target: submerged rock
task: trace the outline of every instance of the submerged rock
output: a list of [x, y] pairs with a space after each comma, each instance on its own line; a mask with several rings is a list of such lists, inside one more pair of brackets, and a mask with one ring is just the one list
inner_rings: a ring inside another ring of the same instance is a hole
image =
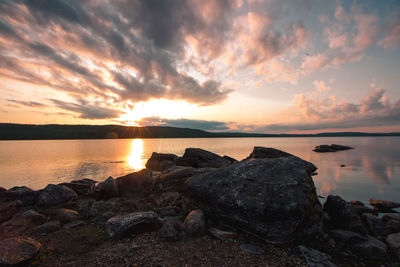
[[153, 152], [150, 158], [147, 162], [145, 166], [150, 169], [157, 171], [163, 171], [175, 165], [177, 157], [179, 156], [173, 154], [169, 154]]
[[195, 168], [214, 167], [218, 168], [221, 167], [226, 166], [231, 164], [230, 160], [229, 160], [209, 151], [204, 150], [199, 148], [187, 148], [183, 156], [177, 159], [176, 164], [180, 166], [191, 166]]
[[126, 175], [115, 179], [116, 184], [118, 188], [119, 195], [123, 197], [128, 197], [136, 199], [140, 199], [145, 197], [151, 193], [153, 189], [153, 181], [152, 174], [151, 170], [147, 169], [143, 169], [143, 170]]
[[106, 224], [106, 228], [108, 233], [111, 238], [118, 238], [122, 237], [126, 235], [135, 234], [146, 232], [156, 231], [162, 226], [162, 222], [157, 214], [151, 211], [147, 211], [145, 212], [138, 212], [121, 215], [113, 217], [108, 220]]
[[[317, 197], [314, 184], [304, 160], [293, 156], [276, 158], [267, 158], [246, 160], [214, 171], [189, 178], [186, 185], [191, 196], [206, 213], [237, 228], [260, 236], [272, 243], [285, 243], [295, 236], [303, 234], [305, 229], [320, 224], [321, 206]], [[311, 217], [314, 221], [309, 221]]]
[[16, 237], [0, 240], [0, 266], [16, 266], [27, 265], [38, 253], [41, 247], [40, 243], [31, 238], [25, 237]]
[[50, 184], [40, 191], [39, 189], [39, 196], [35, 206], [38, 208], [44, 208], [68, 202], [68, 201], [77, 199], [77, 195], [76, 192], [69, 188], [65, 186], [59, 185]]

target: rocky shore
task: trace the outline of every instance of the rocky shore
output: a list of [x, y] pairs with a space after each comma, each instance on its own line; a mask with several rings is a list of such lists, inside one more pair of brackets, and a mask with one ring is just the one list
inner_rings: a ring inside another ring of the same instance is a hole
[[400, 258], [400, 216], [393, 209], [400, 207], [400, 203], [370, 199], [371, 208], [356, 200], [348, 202], [338, 196], [330, 195], [322, 206], [318, 198], [312, 177], [317, 169], [315, 165], [291, 154], [272, 148], [256, 147], [246, 159], [238, 161], [228, 156], [222, 156], [197, 148], [187, 148], [182, 157], [171, 154], [153, 153], [146, 165], [146, 169], [117, 178], [110, 177], [101, 182], [84, 179], [49, 186], [36, 191], [26, 187], [15, 187], [7, 190], [0, 187], [0, 266], [218, 266], [240, 265], [261, 266], [398, 266]]

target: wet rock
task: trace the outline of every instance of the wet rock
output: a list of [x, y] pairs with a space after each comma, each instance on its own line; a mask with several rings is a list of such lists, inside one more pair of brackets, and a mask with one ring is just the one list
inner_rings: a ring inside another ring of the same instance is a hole
[[387, 236], [386, 241], [386, 242], [389, 246], [390, 250], [396, 255], [399, 260], [400, 258], [400, 233], [394, 233], [396, 234], [391, 234]]
[[56, 205], [68, 202], [69, 201], [77, 199], [77, 195], [74, 191], [69, 188], [65, 186], [56, 185], [52, 184], [50, 184], [40, 191], [39, 189], [39, 196], [37, 201], [35, 205], [38, 208], [47, 208], [47, 207]]
[[191, 166], [195, 168], [211, 167], [215, 167], [217, 168], [231, 164], [229, 160], [222, 157], [214, 153], [198, 148], [187, 148], [185, 151], [184, 155], [177, 160], [177, 165], [179, 165], [183, 162], [188, 163], [188, 165], [182, 165], [185, 166]]
[[94, 193], [95, 185], [96, 182], [92, 180], [88, 179], [84, 179], [80, 180], [74, 180], [68, 183], [62, 183], [58, 185], [62, 185], [66, 186], [76, 192], [79, 196], [86, 195], [90, 195]]
[[12, 218], [13, 215], [19, 212], [22, 207], [22, 202], [19, 200], [17, 200], [10, 203], [6, 203], [0, 204], [0, 223], [4, 222]]
[[321, 153], [328, 152], [336, 152], [338, 151], [332, 148], [328, 145], [318, 145], [320, 146], [316, 146], [313, 151], [318, 152], [323, 152]]
[[31, 238], [25, 237], [16, 237], [0, 240], [0, 266], [16, 266], [27, 265], [38, 253], [41, 247], [41, 244]]
[[330, 218], [329, 225], [327, 225], [331, 228], [348, 230], [364, 234], [368, 233], [367, 232], [360, 219], [357, 213], [354, 209], [352, 205], [341, 198], [339, 196], [329, 195], [326, 201], [323, 206], [324, 212], [328, 213]]
[[58, 221], [51, 221], [46, 223], [45, 223], [37, 227], [36, 227], [32, 230], [34, 233], [43, 234], [47, 234], [52, 233], [58, 231], [61, 227], [61, 223]]
[[192, 168], [180, 168], [173, 171], [160, 176], [156, 181], [155, 184], [155, 190], [158, 192], [164, 192], [173, 191], [180, 192], [184, 191], [185, 185], [186, 180], [194, 175], [194, 172]]
[[370, 199], [369, 202], [369, 204], [375, 208], [379, 212], [392, 212], [392, 209], [400, 207], [400, 203], [390, 201], [382, 200]]
[[162, 226], [162, 222], [157, 214], [151, 211], [145, 212], [138, 212], [121, 215], [110, 218], [107, 222], [106, 227], [108, 233], [111, 238], [117, 238], [128, 235], [132, 234], [136, 234], [145, 232], [156, 231]]
[[118, 189], [120, 196], [127, 197], [135, 199], [139, 199], [143, 198], [147, 196], [152, 192], [153, 188], [153, 180], [151, 170], [147, 169], [143, 169], [143, 170], [126, 175], [115, 179]]
[[163, 207], [159, 209], [158, 212], [157, 212], [159, 216], [164, 217], [171, 216], [175, 216], [177, 215], [176, 208], [174, 207]]
[[98, 184], [95, 188], [95, 193], [97, 194], [97, 198], [100, 199], [108, 199], [110, 198], [119, 196], [119, 193], [117, 185], [115, 180], [110, 176], [105, 181]]
[[63, 224], [68, 223], [75, 220], [78, 220], [80, 217], [79, 213], [77, 211], [68, 209], [58, 209], [54, 211], [53, 211], [51, 216], [54, 220], [58, 220], [59, 221]]
[[185, 231], [188, 236], [200, 236], [204, 234], [206, 229], [205, 226], [205, 218], [202, 210], [197, 209], [199, 210], [194, 210], [189, 213], [185, 219], [183, 226], [184, 231]]
[[[285, 243], [294, 236], [304, 234], [306, 229], [319, 223], [321, 214], [319, 201], [316, 195], [314, 184], [304, 160], [293, 156], [277, 158], [267, 158], [246, 160], [211, 172], [189, 178], [186, 184], [189, 193], [203, 211], [231, 226], [260, 236], [272, 243]], [[317, 222], [308, 220], [317, 214]]]
[[25, 186], [22, 186], [18, 187], [14, 187], [6, 191], [0, 193], [0, 202], [2, 201], [7, 202], [12, 201], [19, 200], [22, 202], [23, 206], [31, 206], [35, 204], [37, 200], [39, 193], [38, 191], [35, 191]]
[[383, 236], [387, 234], [388, 234], [388, 230], [386, 226], [381, 220], [381, 219], [374, 215], [372, 214], [366, 213], [362, 215], [362, 219], [363, 219], [367, 227], [369, 233], [374, 236]]
[[368, 240], [368, 238], [357, 233], [350, 231], [338, 229], [334, 229], [334, 230], [329, 231], [330, 236], [331, 236], [337, 241], [348, 244], [353, 244], [363, 242]]
[[163, 171], [175, 165], [176, 159], [179, 157], [173, 154], [168, 154], [153, 152], [150, 158], [147, 162], [145, 166], [150, 169], [157, 171]]
[[273, 148], [261, 147], [256, 146], [255, 148], [254, 146], [252, 153], [246, 158], [249, 159], [272, 159], [277, 158], [294, 157], [303, 162], [303, 163], [310, 174], [313, 174], [317, 169], [317, 167], [313, 164], [311, 162], [305, 161], [298, 157], [284, 151]]
[[214, 228], [209, 228], [208, 231], [211, 235], [218, 239], [223, 241], [224, 240], [234, 239], [238, 237], [238, 234], [234, 232], [226, 231], [221, 230], [213, 227]]
[[351, 248], [354, 252], [367, 259], [374, 260], [385, 260], [387, 257], [387, 246], [382, 242], [370, 236], [367, 236], [368, 240], [362, 242], [356, 243], [351, 245]]
[[241, 250], [245, 253], [249, 255], [260, 255], [264, 254], [264, 249], [255, 245], [249, 244], [241, 244], [240, 247]]
[[184, 236], [184, 232], [181, 224], [179, 221], [171, 220], [167, 220], [163, 225], [158, 232], [158, 236], [163, 239], [169, 241], [176, 241], [182, 239]]
[[332, 267], [337, 266], [331, 262], [331, 258], [328, 254], [320, 252], [320, 251], [300, 245], [299, 247], [298, 245], [298, 249], [305, 259], [308, 267], [323, 267], [321, 266], [328, 267]]

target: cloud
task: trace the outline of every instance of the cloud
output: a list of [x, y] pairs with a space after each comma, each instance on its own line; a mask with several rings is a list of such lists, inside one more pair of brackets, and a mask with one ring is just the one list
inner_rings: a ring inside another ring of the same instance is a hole
[[325, 55], [321, 54], [318, 54], [314, 55], [305, 57], [301, 65], [301, 68], [306, 70], [309, 71], [317, 71], [323, 69], [329, 62], [329, 58]]
[[26, 101], [11, 99], [7, 99], [7, 101], [21, 105], [31, 107], [46, 107], [47, 105], [45, 104], [33, 101]]
[[378, 44], [383, 47], [386, 51], [390, 52], [393, 51], [399, 47], [400, 47], [400, 9], [399, 9], [393, 13], [389, 18], [388, 22], [383, 26], [384, 30], [385, 36]]
[[197, 129], [209, 131], [223, 131], [230, 129], [228, 122], [214, 121], [203, 120], [183, 119], [169, 119], [154, 117], [150, 117], [148, 118], [143, 118], [139, 123], [144, 126], [166, 126], [177, 127]]
[[105, 107], [100, 106], [100, 103], [95, 104], [97, 105], [89, 104], [86, 100], [81, 99], [78, 104], [62, 101], [55, 99], [50, 99], [54, 104], [57, 107], [63, 110], [71, 111], [79, 114], [78, 117], [84, 119], [111, 119], [116, 118], [121, 114], [117, 110]]
[[327, 91], [332, 89], [332, 88], [326, 85], [323, 81], [319, 81], [315, 80], [313, 83], [315, 87], [316, 90], [322, 93], [323, 92]]

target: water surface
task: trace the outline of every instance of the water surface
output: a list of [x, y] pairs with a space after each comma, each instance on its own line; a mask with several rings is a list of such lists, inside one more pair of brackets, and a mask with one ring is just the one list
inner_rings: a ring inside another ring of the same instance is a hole
[[[36, 189], [40, 189], [51, 183], [57, 183], [85, 177], [101, 181], [110, 176], [117, 177], [143, 168], [145, 163], [153, 151], [182, 155], [186, 147], [197, 147], [212, 151], [221, 155], [228, 155], [240, 160], [248, 156], [254, 146], [274, 147], [296, 155], [315, 164], [318, 168], [318, 176], [313, 176], [319, 195], [338, 194], [347, 200], [357, 199], [366, 202], [370, 198], [386, 199], [400, 202], [400, 137], [297, 137], [295, 138], [235, 138], [145, 139], [71, 140], [17, 141], [0, 141], [0, 186], [7, 188], [24, 185]], [[353, 146], [357, 149], [332, 153], [318, 153], [311, 151], [316, 145], [334, 143]], [[347, 167], [340, 167], [343, 163]]]

